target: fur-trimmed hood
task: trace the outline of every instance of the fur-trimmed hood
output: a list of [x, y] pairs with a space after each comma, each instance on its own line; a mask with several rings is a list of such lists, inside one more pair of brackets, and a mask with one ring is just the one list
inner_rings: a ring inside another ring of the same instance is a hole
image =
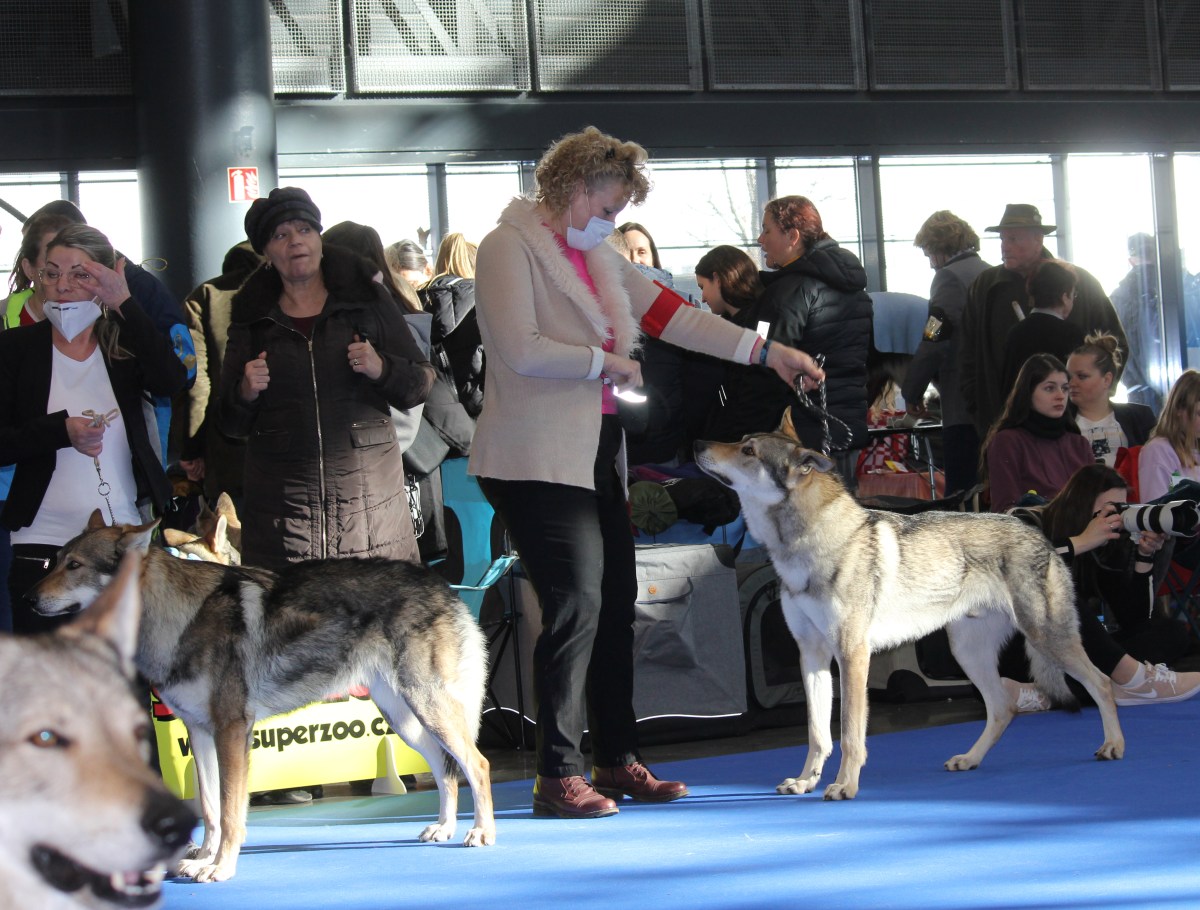
[[621, 274], [625, 262], [619, 253], [606, 242], [583, 254], [598, 294], [594, 296], [580, 278], [571, 262], [565, 257], [553, 232], [542, 221], [536, 211], [536, 204], [526, 197], [515, 197], [500, 215], [499, 222], [514, 227], [529, 247], [550, 282], [572, 301], [602, 337], [612, 333], [615, 353], [627, 357], [638, 348], [641, 335]]
[[[358, 255], [334, 245], [324, 245], [322, 251], [321, 270], [328, 293], [334, 301], [371, 301], [377, 298], [379, 285], [374, 280], [374, 272], [370, 263]], [[283, 285], [278, 273], [265, 262], [249, 276], [233, 298], [231, 305], [231, 323], [245, 324], [269, 316], [276, 307], [283, 290]]]

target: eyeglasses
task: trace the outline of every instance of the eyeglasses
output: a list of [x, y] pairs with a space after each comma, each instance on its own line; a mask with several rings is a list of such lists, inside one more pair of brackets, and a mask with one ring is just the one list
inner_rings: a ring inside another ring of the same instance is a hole
[[[79, 286], [91, 280], [91, 277], [87, 272], [80, 269], [66, 273], [67, 280], [70, 285]], [[63, 277], [64, 273], [58, 269], [52, 268], [44, 268], [38, 271], [39, 279], [50, 283], [56, 283]]]

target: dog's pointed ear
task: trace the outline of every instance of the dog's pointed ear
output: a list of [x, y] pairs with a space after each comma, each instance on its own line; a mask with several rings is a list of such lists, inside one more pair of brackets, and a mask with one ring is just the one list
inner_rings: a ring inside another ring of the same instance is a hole
[[215, 511], [218, 516], [224, 516], [230, 527], [240, 528], [240, 522], [232, 499], [227, 493], [223, 492], [218, 497]]
[[89, 517], [86, 529], [88, 531], [98, 530], [108, 526], [104, 519], [101, 511], [97, 507]]
[[200, 503], [201, 507], [196, 520], [198, 524], [205, 521], [210, 520], [214, 517], [214, 511], [210, 507], [207, 499], [203, 497], [200, 497]]
[[144, 553], [148, 551], [155, 530], [159, 524], [159, 520], [157, 519], [149, 523], [138, 526], [125, 527], [120, 543], [123, 552], [134, 550]]
[[214, 553], [222, 554], [226, 545], [228, 522], [225, 515], [218, 513], [217, 519], [207, 531], [204, 538], [207, 547]]
[[135, 675], [134, 656], [136, 652], [142, 605], [139, 586], [142, 557], [139, 551], [127, 551], [123, 556], [116, 575], [96, 600], [73, 621], [59, 629], [56, 634], [69, 638], [81, 638], [88, 635], [97, 635], [110, 643], [117, 653], [122, 669], [131, 680]]
[[798, 448], [792, 461], [793, 468], [802, 474], [807, 474], [814, 470], [820, 473], [828, 473], [834, 470], [835, 465], [832, 459], [818, 452], [803, 448]]
[[172, 528], [167, 528], [162, 530], [162, 536], [164, 543], [168, 546], [177, 548], [189, 542], [194, 539], [194, 535], [178, 529]]

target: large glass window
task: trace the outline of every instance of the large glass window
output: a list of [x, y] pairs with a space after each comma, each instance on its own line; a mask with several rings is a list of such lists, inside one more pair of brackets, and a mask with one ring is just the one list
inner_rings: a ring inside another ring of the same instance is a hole
[[495, 227], [500, 213], [520, 191], [519, 164], [512, 163], [487, 165], [448, 165], [446, 171], [446, 186], [448, 217], [447, 232], [461, 232], [467, 240], [477, 244]]
[[116, 249], [137, 264], [144, 262], [147, 268], [160, 271], [168, 265], [158, 251], [143, 249], [141, 215], [136, 171], [126, 171], [82, 172], [79, 176], [79, 206], [89, 224], [104, 233]]
[[426, 168], [422, 165], [390, 168], [342, 167], [312, 168], [280, 168], [280, 186], [293, 185], [305, 189], [321, 211], [323, 227], [327, 228], [342, 221], [351, 221], [373, 227], [378, 231], [385, 246], [402, 239], [421, 241], [420, 232], [427, 232], [431, 223]]
[[[825, 231], [841, 245], [851, 250], [861, 259], [862, 249], [859, 231], [858, 198], [854, 160], [847, 158], [823, 159], [798, 159], [780, 158], [775, 161], [776, 196], [800, 195], [810, 199], [820, 214]], [[756, 213], [755, 238], [760, 230], [762, 211]]]
[[[1071, 258], [1074, 263], [1093, 274], [1112, 301], [1129, 340], [1128, 361], [1121, 382], [1130, 400], [1158, 409], [1168, 384], [1164, 359], [1162, 307], [1158, 275], [1150, 160], [1146, 154], [1123, 155], [1069, 155], [1066, 164]], [[1112, 187], [1120, 187], [1120, 206], [1114, 209]]]
[[651, 162], [650, 172], [653, 188], [642, 206], [626, 208], [617, 218], [618, 224], [629, 221], [642, 224], [652, 235], [664, 269], [673, 274], [678, 291], [700, 297], [694, 279], [695, 265], [706, 252], [719, 244], [741, 247], [757, 257], [757, 173], [754, 161], [746, 159], [684, 161], [656, 160]]
[[[1007, 203], [1029, 203], [1038, 207], [1046, 223], [1053, 223], [1055, 208], [1051, 164], [1047, 157], [1009, 156], [999, 157], [963, 156], [955, 157], [888, 157], [880, 160], [880, 187], [887, 289], [927, 297], [932, 277], [928, 261], [912, 243], [919, 226], [935, 211], [950, 210], [971, 225], [981, 238], [980, 254], [988, 263], [1000, 262], [998, 235], [984, 230], [999, 223]], [[1057, 254], [1057, 242], [1053, 235], [1046, 240], [1047, 248]]]
[[1184, 294], [1186, 366], [1200, 370], [1200, 217], [1197, 213], [1196, 201], [1200, 196], [1200, 154], [1178, 154], [1174, 156], [1175, 205], [1178, 222], [1178, 233]]
[[[0, 207], [0, 272], [3, 276], [0, 298], [7, 296], [9, 288], [8, 278], [20, 247], [22, 223], [25, 219], [48, 201], [61, 197], [61, 174], [56, 173], [8, 174], [0, 175], [0, 199], [6, 204]], [[19, 213], [15, 215], [9, 208]]]

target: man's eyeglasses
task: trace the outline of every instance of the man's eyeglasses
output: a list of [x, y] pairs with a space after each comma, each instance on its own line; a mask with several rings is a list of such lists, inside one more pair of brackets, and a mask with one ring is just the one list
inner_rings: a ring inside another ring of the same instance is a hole
[[[58, 269], [52, 268], [44, 268], [38, 271], [39, 279], [46, 282], [54, 283], [59, 281], [63, 277], [64, 273]], [[75, 286], [79, 286], [91, 280], [91, 276], [85, 271], [81, 270], [77, 270], [66, 273], [68, 283]]]

